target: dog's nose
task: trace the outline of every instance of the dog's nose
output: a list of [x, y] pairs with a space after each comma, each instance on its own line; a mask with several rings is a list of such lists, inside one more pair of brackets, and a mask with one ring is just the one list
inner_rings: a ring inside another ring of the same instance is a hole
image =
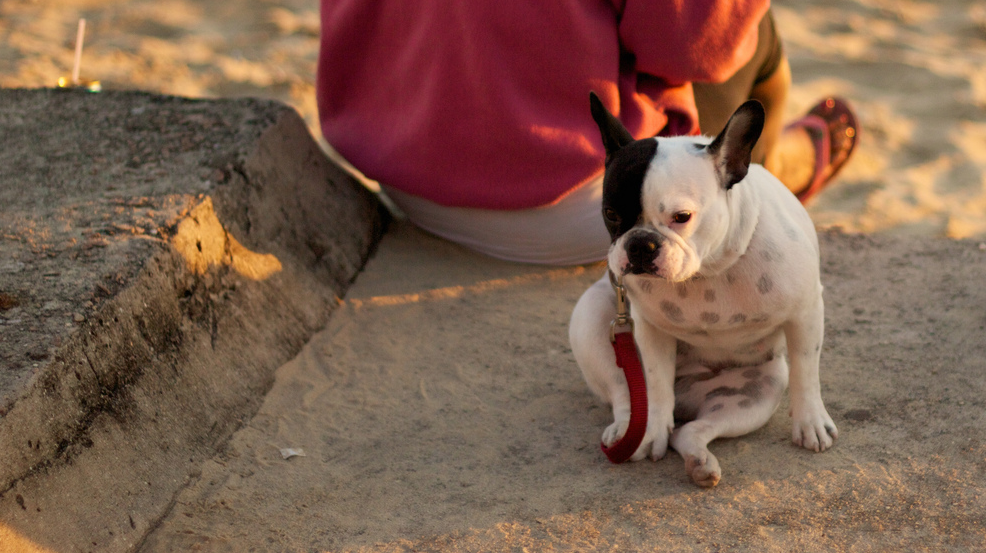
[[652, 256], [658, 251], [658, 245], [657, 241], [653, 236], [637, 234], [629, 237], [626, 244], [627, 253], [632, 257], [647, 257]]
[[659, 249], [659, 243], [653, 235], [641, 234], [629, 236], [625, 245], [632, 272], [649, 272]]
[[627, 248], [628, 254], [635, 256], [652, 254], [657, 251], [657, 244], [655, 240], [644, 237], [633, 237], [628, 241]]

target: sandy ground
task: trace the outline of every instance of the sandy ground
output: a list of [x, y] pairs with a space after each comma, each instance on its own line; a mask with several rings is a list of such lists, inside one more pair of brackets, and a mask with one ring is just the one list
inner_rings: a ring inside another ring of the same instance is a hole
[[[792, 446], [785, 402], [765, 428], [738, 439], [717, 441], [711, 448], [723, 464], [724, 480], [712, 491], [696, 488], [685, 474], [682, 458], [672, 452], [664, 460], [615, 466], [606, 462], [597, 442], [611, 415], [587, 390], [569, 351], [565, 330], [572, 303], [601, 272], [600, 266], [550, 269], [492, 261], [400, 225], [390, 233], [325, 330], [314, 337], [297, 358], [281, 367], [260, 411], [217, 456], [203, 464], [199, 478], [178, 496], [173, 510], [140, 549], [145, 552], [181, 551], [488, 551], [972, 551], [986, 543], [986, 491], [979, 480], [986, 465], [984, 290], [978, 276], [986, 266], [986, 255], [977, 243], [823, 235], [823, 267], [828, 313], [822, 377], [823, 393], [842, 434], [834, 449], [819, 455]], [[280, 449], [301, 449], [305, 455], [283, 460]]]
[[16, 0], [0, 4], [0, 87], [54, 87], [60, 77], [72, 74], [78, 19], [86, 18], [86, 36], [81, 71], [82, 78], [99, 80], [105, 89], [134, 89], [194, 97], [258, 96], [277, 99], [296, 107], [313, 129], [316, 123], [314, 77], [319, 35], [318, 5], [315, 0], [237, 0], [225, 2], [209, 2], [190, 0], [58, 0], [50, 1]]
[[[233, 437], [227, 449], [203, 465], [199, 479], [177, 498], [173, 512], [145, 542], [142, 551], [535, 550], [633, 549], [775, 551], [970, 551], [986, 542], [986, 496], [979, 481], [984, 465], [983, 298], [978, 242], [986, 232], [986, 6], [969, 0], [931, 2], [878, 0], [789, 2], [777, 2], [775, 12], [796, 79], [789, 112], [793, 118], [824, 94], [841, 94], [856, 104], [864, 127], [862, 146], [838, 183], [809, 207], [819, 226], [908, 236], [973, 237], [977, 242], [910, 243], [907, 239], [826, 239], [827, 251], [848, 254], [826, 261], [829, 314], [822, 390], [843, 434], [834, 450], [818, 457], [790, 446], [787, 421], [780, 411], [762, 431], [714, 447], [724, 466], [724, 482], [711, 492], [694, 489], [674, 454], [662, 462], [610, 467], [595, 448], [608, 414], [586, 391], [568, 349], [565, 330], [570, 309], [599, 268], [547, 269], [492, 262], [399, 225], [325, 330], [281, 370], [259, 414]], [[48, 86], [70, 72], [76, 20], [85, 16], [90, 23], [82, 74], [106, 85], [196, 96], [258, 95], [283, 99], [315, 122], [312, 78], [318, 41], [315, 2], [240, 0], [231, 2], [66, 0], [8, 0], [0, 5], [0, 86]], [[303, 448], [305, 455], [282, 460], [280, 448]]]

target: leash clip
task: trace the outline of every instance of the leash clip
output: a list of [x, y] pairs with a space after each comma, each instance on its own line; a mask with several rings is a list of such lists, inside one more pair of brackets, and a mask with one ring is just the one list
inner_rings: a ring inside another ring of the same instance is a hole
[[628, 327], [631, 333], [634, 329], [634, 323], [632, 318], [629, 313], [629, 304], [627, 300], [627, 292], [623, 282], [624, 275], [620, 274], [612, 283], [616, 294], [617, 307], [616, 316], [611, 323], [610, 334], [611, 342], [616, 343], [616, 331], [618, 327]]

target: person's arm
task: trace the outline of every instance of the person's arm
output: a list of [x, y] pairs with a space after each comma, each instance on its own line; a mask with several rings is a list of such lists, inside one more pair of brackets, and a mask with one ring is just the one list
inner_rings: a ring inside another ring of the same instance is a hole
[[769, 7], [769, 0], [613, 0], [618, 9], [622, 7], [619, 23], [619, 34], [623, 50], [635, 57], [635, 72], [657, 77], [672, 85], [694, 82], [724, 82], [752, 57], [757, 46], [758, 25]]

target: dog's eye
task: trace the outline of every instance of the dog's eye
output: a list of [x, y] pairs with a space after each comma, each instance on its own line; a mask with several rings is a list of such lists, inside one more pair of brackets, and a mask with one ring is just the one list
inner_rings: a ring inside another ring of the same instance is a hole
[[682, 224], [686, 223], [691, 219], [692, 215], [690, 212], [682, 211], [684, 212], [679, 212], [675, 213], [672, 217], [672, 222], [678, 224]]
[[613, 223], [617, 223], [620, 221], [620, 217], [614, 209], [610, 208], [605, 208], [603, 211], [603, 215], [606, 220]]

